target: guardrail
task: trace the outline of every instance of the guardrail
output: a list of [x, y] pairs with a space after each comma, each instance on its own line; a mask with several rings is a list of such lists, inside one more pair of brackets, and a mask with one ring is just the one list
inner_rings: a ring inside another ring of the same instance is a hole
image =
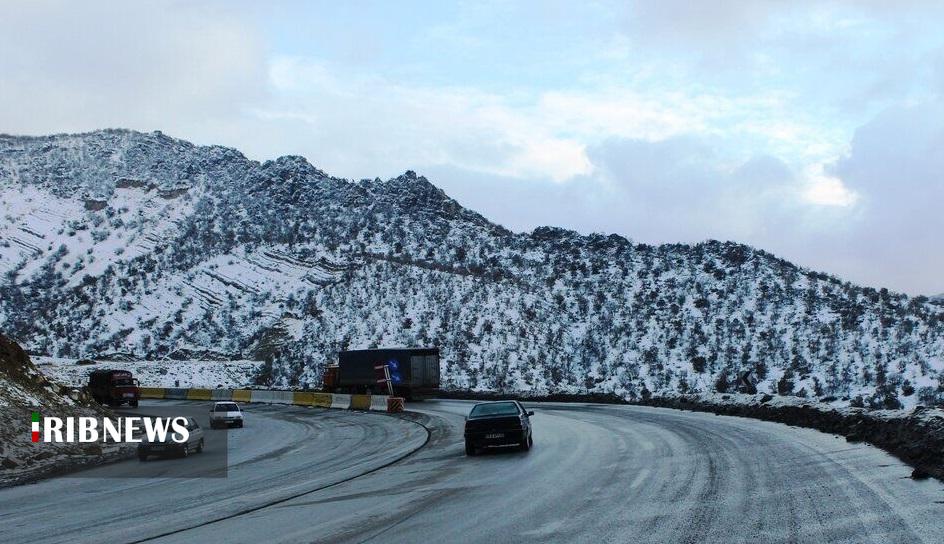
[[326, 408], [392, 412], [403, 410], [403, 399], [384, 395], [352, 394], [337, 394], [316, 392], [248, 389], [159, 388], [151, 387], [140, 387], [140, 398], [149, 399], [194, 400], [203, 401], [233, 401], [247, 403], [285, 404]]

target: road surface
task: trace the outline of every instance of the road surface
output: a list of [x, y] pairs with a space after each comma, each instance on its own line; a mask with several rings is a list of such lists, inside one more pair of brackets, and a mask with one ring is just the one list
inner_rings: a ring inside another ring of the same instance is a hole
[[814, 431], [747, 419], [653, 408], [580, 404], [533, 404], [534, 448], [529, 452], [496, 452], [469, 458], [463, 452], [462, 423], [472, 403], [463, 401], [430, 401], [410, 405], [416, 413], [404, 419], [388, 415], [293, 407], [247, 405], [247, 428], [230, 430], [228, 478], [95, 478], [94, 470], [80, 478], [56, 478], [36, 484], [0, 490], [0, 529], [4, 542], [249, 542], [484, 542], [691, 542], [940, 543], [944, 534], [944, 486], [937, 480], [911, 481], [910, 468], [876, 448]]

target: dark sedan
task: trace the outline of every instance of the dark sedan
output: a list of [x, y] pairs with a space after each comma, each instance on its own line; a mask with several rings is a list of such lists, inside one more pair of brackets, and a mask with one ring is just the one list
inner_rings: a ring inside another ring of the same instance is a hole
[[534, 411], [527, 411], [518, 401], [500, 401], [475, 404], [466, 420], [464, 434], [465, 438], [465, 447], [467, 455], [475, 455], [479, 449], [493, 447], [517, 445], [520, 450], [528, 451], [533, 443], [530, 416], [534, 415]]
[[176, 442], [174, 433], [169, 432], [164, 435], [163, 440], [147, 441], [143, 441], [138, 444], [138, 454], [139, 460], [143, 462], [147, 460], [149, 456], [174, 456], [187, 457], [193, 450], [197, 453], [202, 453], [204, 448], [204, 436], [203, 431], [194, 418], [187, 418], [187, 428], [189, 436], [187, 441], [180, 443]]

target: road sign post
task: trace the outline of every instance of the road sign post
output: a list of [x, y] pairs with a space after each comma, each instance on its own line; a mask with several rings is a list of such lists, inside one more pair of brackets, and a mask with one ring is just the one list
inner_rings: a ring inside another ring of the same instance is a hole
[[390, 396], [394, 396], [393, 386], [390, 371], [388, 364], [384, 363], [374, 366], [376, 381], [377, 384], [385, 383]]

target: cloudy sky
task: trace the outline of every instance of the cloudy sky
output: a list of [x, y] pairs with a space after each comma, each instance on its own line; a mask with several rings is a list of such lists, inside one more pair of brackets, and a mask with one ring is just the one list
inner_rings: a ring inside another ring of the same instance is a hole
[[0, 133], [37, 134], [119, 127], [160, 131], [198, 143], [231, 145], [258, 160], [299, 153], [330, 174], [351, 178], [392, 177], [410, 168], [424, 175], [462, 203], [517, 231], [548, 224], [589, 232], [615, 232], [646, 243], [727, 239], [752, 244], [804, 265], [864, 284], [918, 294], [944, 293], [944, 4], [938, 1], [754, 1], [437, 2], [57, 2], [0, 0]]

